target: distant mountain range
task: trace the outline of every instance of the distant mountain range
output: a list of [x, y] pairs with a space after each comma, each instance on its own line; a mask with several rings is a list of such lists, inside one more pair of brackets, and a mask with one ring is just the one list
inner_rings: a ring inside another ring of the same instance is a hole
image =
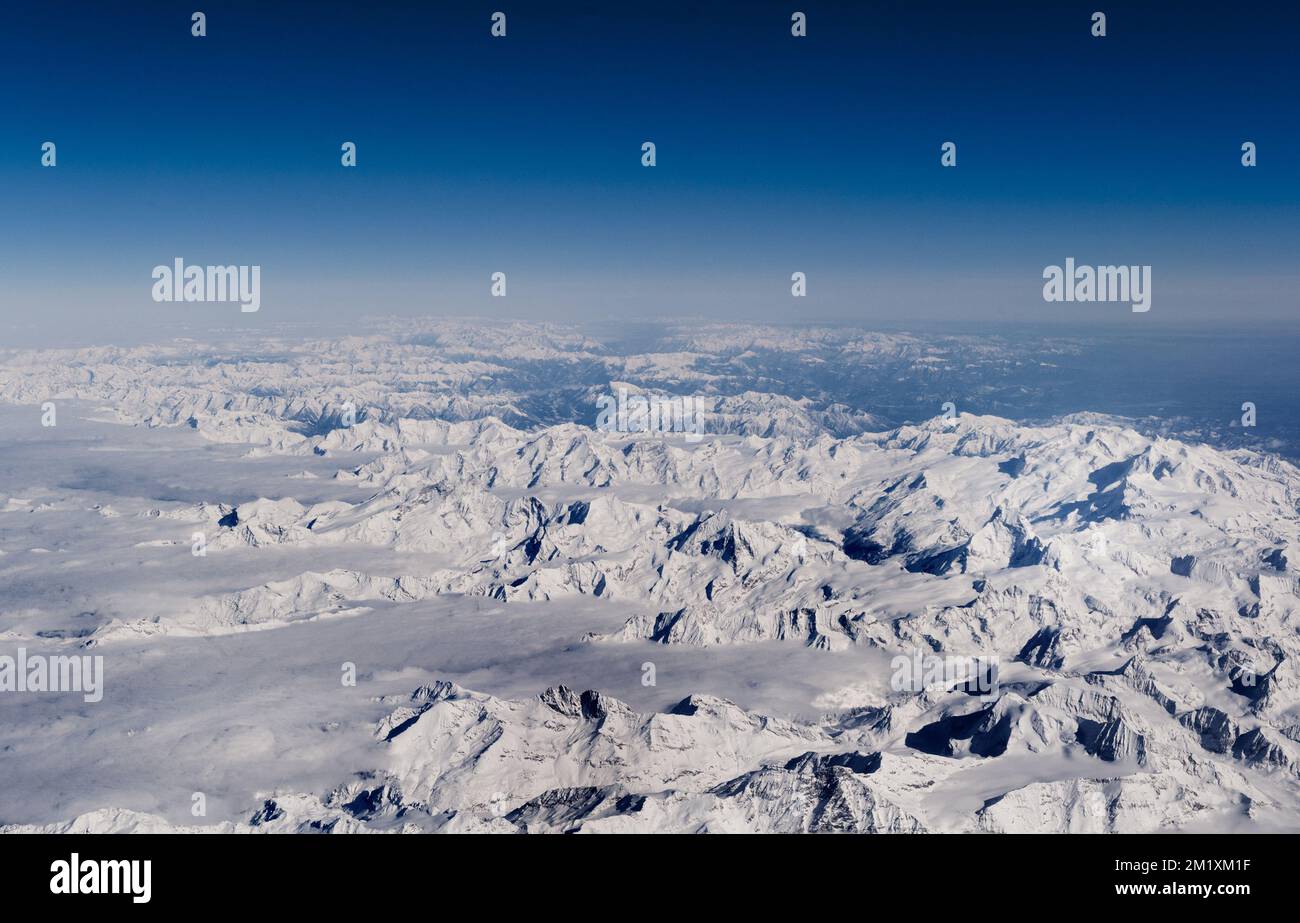
[[[1084, 411], [1034, 425], [952, 409], [911, 425], [868, 404], [848, 406], [828, 392], [793, 396], [766, 375], [773, 354], [817, 364], [828, 349], [864, 368], [903, 370], [921, 386], [941, 369], [973, 362], [991, 371], [1017, 354], [998, 342], [765, 330], [717, 325], [674, 332], [673, 351], [623, 356], [566, 327], [440, 322], [415, 335], [381, 332], [326, 342], [266, 342], [250, 350], [188, 342], [150, 348], [10, 353], [0, 367], [0, 399], [15, 405], [68, 402], [129, 432], [167, 428], [237, 450], [250, 471], [269, 460], [310, 465], [272, 491], [249, 497], [249, 482], [213, 483], [200, 503], [123, 495], [93, 517], [142, 553], [186, 552], [198, 533], [209, 556], [244, 554], [279, 563], [276, 579], [197, 590], [161, 617], [104, 616], [91, 634], [57, 642], [96, 648], [261, 631], [274, 635], [330, 616], [364, 627], [372, 607], [475, 598], [502, 604], [611, 605], [629, 613], [618, 628], [560, 639], [600, 657], [679, 646], [742, 651], [777, 641], [835, 656], [872, 652], [861, 681], [823, 697], [821, 716], [764, 714], [714, 695], [706, 675], [668, 711], [640, 713], [608, 694], [554, 684], [531, 697], [500, 697], [440, 679], [371, 699], [385, 713], [353, 741], [371, 755], [353, 767], [330, 765], [336, 788], [266, 790], [215, 829], [256, 831], [759, 831], [763, 832], [1108, 831], [1300, 828], [1300, 470], [1276, 456], [1141, 433], [1124, 420]], [[706, 399], [705, 436], [597, 431], [583, 409], [615, 388]], [[962, 687], [899, 689], [867, 666], [920, 651], [928, 656], [987, 657], [1000, 663], [999, 687], [989, 696]], [[7, 829], [81, 830], [214, 829], [106, 799], [91, 810]], [[0, 525], [46, 512], [87, 510], [74, 490], [0, 498]], [[59, 638], [0, 622], [6, 644]], [[325, 478], [344, 495], [305, 501], [299, 488]], [[367, 550], [354, 566], [309, 566], [352, 548]], [[4, 541], [0, 571], [27, 550]]]

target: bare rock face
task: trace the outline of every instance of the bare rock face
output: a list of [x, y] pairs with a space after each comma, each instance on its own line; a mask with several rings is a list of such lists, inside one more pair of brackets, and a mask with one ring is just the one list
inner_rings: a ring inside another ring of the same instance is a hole
[[1180, 723], [1197, 733], [1202, 746], [1209, 751], [1222, 754], [1231, 752], [1239, 735], [1239, 727], [1226, 713], [1213, 707], [1205, 706], [1179, 716]]

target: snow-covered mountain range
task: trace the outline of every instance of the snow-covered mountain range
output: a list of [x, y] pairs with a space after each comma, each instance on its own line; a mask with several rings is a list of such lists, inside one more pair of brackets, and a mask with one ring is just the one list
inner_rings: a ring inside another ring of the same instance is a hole
[[[110, 780], [83, 798], [33, 792], [0, 811], [12, 830], [449, 831], [520, 832], [711, 831], [1111, 831], [1300, 829], [1300, 470], [1272, 455], [1169, 439], [1087, 411], [1033, 425], [950, 410], [910, 425], [818, 392], [795, 396], [764, 386], [763, 357], [835, 344], [844, 352], [925, 378], [960, 349], [963, 362], [1008, 362], [999, 344], [717, 326], [680, 330], [664, 352], [622, 353], [577, 328], [439, 322], [411, 337], [385, 329], [337, 340], [238, 348], [187, 341], [150, 348], [8, 353], [0, 366], [6, 440], [35, 452], [74, 425], [94, 432], [56, 443], [68, 470], [26, 466], [0, 483], [0, 643], [106, 656], [106, 711], [80, 707], [74, 745], [143, 767], [160, 758], [225, 761], [222, 817], [191, 815], [187, 793], [140, 795], [149, 779]], [[194, 644], [297, 649], [278, 689], [339, 674], [338, 644], [361, 674], [323, 746], [301, 742], [313, 710], [302, 704], [260, 712], [234, 657], [192, 666], [214, 703], [185, 734], [132, 732], [186, 719], [148, 692], [143, 663], [184, 661]], [[665, 398], [698, 396], [706, 405], [704, 438], [603, 428], [594, 421], [597, 399], [620, 390]], [[900, 689], [895, 658], [974, 658], [1000, 665], [994, 690], [950, 682]], [[13, 760], [37, 746], [55, 705], [13, 703]], [[439, 638], [431, 663], [373, 649], [375, 634], [406, 630]], [[151, 440], [147, 458], [176, 460], [165, 485], [128, 476], [112, 456]], [[126, 677], [120, 705], [113, 705], [115, 663]], [[46, 402], [58, 408], [58, 426], [40, 426]], [[543, 640], [554, 649], [544, 668], [532, 657]]]

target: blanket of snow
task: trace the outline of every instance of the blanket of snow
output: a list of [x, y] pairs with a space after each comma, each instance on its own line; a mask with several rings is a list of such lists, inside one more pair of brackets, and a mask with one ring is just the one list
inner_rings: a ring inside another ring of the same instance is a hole
[[[382, 331], [323, 342], [201, 343], [0, 353], [0, 652], [102, 654], [106, 694], [95, 704], [76, 694], [0, 693], [0, 823], [6, 831], [499, 832], [1300, 830], [1300, 470], [1274, 456], [1155, 437], [1086, 411], [1037, 426], [967, 414], [896, 426], [874, 410], [766, 391], [759, 377], [737, 383], [736, 358], [792, 350], [791, 336], [743, 327], [702, 327], [661, 354], [619, 355], [574, 329], [444, 322], [413, 338]], [[539, 408], [593, 404], [619, 387], [709, 399], [705, 438], [599, 431], [588, 418], [539, 419]], [[998, 694], [892, 689], [890, 660], [917, 652], [998, 658]], [[924, 370], [945, 354], [907, 336], [871, 335], [845, 346], [862, 362], [903, 361]], [[549, 380], [555, 367], [574, 370], [562, 399]], [[40, 425], [44, 401], [58, 406], [57, 426]]]

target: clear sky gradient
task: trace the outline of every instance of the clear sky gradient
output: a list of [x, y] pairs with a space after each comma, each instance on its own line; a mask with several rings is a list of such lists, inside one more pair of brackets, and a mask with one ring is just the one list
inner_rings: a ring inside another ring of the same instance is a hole
[[[834, 320], [893, 327], [925, 323], [970, 327], [1039, 323], [1276, 327], [1298, 316], [1300, 9], [1293, 4], [823, 2], [665, 3], [280, 3], [198, 1], [174, 3], [10, 5], [0, 29], [0, 327], [17, 340], [122, 333], [176, 321], [253, 326], [392, 313], [610, 319], [703, 315], [718, 319]], [[1065, 261], [1153, 265], [1153, 311], [1133, 316], [1125, 305], [1044, 304], [1041, 269]], [[150, 270], [178, 256], [191, 263], [262, 265], [262, 311], [241, 316], [236, 305], [153, 303]], [[500, 8], [509, 17], [507, 38], [489, 36], [490, 14]], [[789, 274], [808, 273], [809, 298], [791, 299]], [[489, 297], [491, 272], [508, 273], [508, 298]], [[940, 143], [958, 143], [957, 168], [939, 167]], [[808, 37], [790, 37], [790, 12], [808, 13]], [[1257, 142], [1259, 167], [1241, 167], [1240, 144]], [[193, 9], [207, 13], [207, 38], [189, 35]], [[40, 166], [41, 142], [58, 144], [58, 167]], [[358, 167], [340, 166], [341, 142], [358, 144]], [[1090, 14], [1107, 12], [1108, 37], [1091, 37]], [[658, 166], [641, 167], [641, 142], [657, 143]]]

